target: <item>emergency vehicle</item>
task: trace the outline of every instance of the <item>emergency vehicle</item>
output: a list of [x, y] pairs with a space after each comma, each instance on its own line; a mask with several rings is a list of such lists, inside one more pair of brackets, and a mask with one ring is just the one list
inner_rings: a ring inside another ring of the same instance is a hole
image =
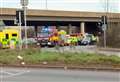
[[18, 29], [10, 28], [6, 28], [1, 31], [0, 32], [0, 48], [7, 48], [14, 47], [15, 48], [19, 41], [19, 30]]

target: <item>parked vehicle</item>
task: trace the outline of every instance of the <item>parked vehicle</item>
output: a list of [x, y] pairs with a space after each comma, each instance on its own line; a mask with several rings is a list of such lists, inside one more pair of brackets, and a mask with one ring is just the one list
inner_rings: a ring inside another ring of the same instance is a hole
[[87, 33], [83, 36], [85, 37], [81, 40], [80, 44], [83, 45], [88, 45], [95, 44], [97, 41], [97, 37], [96, 37], [92, 34], [87, 34]]
[[40, 45], [42, 47], [49, 46], [47, 47], [52, 47], [56, 45], [56, 40], [57, 36], [54, 35], [54, 29], [52, 28], [44, 27], [40, 32], [36, 38], [37, 41], [37, 45]]
[[91, 42], [91, 38], [87, 36], [88, 37], [84, 37], [81, 41], [81, 45], [89, 45]]
[[11, 28], [7, 28], [9, 29], [3, 29], [0, 33], [0, 44], [1, 48], [7, 48], [14, 47], [15, 48], [19, 42], [19, 30], [17, 29]]

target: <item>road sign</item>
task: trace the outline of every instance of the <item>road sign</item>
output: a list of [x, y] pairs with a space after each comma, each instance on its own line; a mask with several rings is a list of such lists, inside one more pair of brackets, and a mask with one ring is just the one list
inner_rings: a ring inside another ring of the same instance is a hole
[[106, 29], [106, 24], [103, 24], [102, 26], [102, 30], [105, 31], [106, 31], [107, 27]]
[[27, 6], [28, 4], [28, 0], [21, 0], [20, 4], [23, 6]]

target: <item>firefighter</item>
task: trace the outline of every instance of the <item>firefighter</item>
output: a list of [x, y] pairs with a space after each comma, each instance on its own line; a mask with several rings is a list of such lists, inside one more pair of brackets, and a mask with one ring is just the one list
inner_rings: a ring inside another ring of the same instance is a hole
[[49, 37], [50, 42], [54, 43], [54, 45], [58, 45], [59, 41], [59, 37], [58, 33], [53, 33], [50, 37], [50, 39]]

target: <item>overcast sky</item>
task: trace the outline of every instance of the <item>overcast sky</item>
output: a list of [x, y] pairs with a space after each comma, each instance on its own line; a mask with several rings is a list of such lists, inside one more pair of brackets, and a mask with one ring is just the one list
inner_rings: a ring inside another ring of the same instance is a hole
[[[105, 3], [104, 1], [106, 0], [47, 0], [47, 8], [50, 10], [61, 10], [76, 11], [90, 11], [97, 12], [101, 12], [105, 11]], [[21, 8], [20, 1], [21, 0], [0, 0], [0, 7], [15, 8]], [[46, 0], [29, 0], [29, 3], [28, 8], [31, 9], [46, 9]], [[109, 2], [109, 12], [120, 12], [120, 0], [108, 0]]]

